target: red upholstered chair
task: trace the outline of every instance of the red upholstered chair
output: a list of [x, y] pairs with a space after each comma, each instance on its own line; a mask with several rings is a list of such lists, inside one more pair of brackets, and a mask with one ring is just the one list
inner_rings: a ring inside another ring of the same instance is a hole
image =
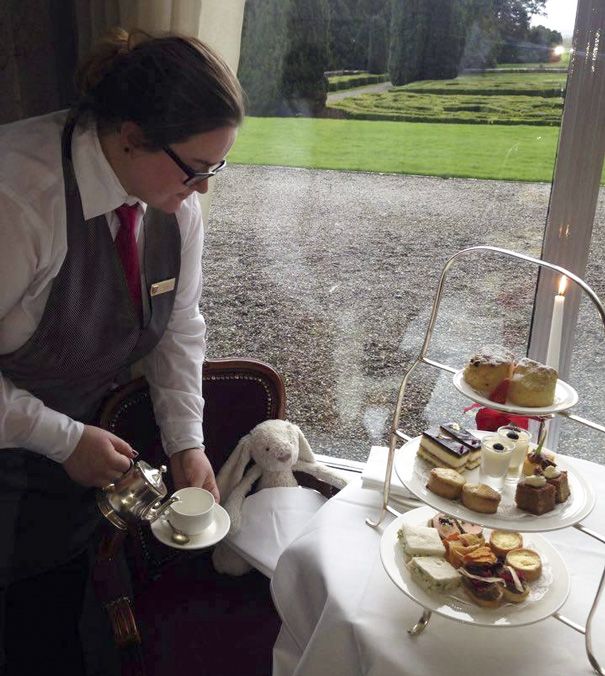
[[[279, 628], [279, 619], [273, 608], [267, 579], [256, 571], [236, 579], [216, 573], [210, 563], [211, 549], [198, 552], [181, 552], [157, 542], [146, 525], [133, 527], [127, 535], [106, 524], [93, 576], [97, 594], [108, 610], [116, 642], [121, 651], [123, 674], [160, 676], [177, 673], [240, 674], [266, 676], [271, 670], [271, 649]], [[207, 360], [203, 369], [204, 411], [204, 434], [207, 451], [216, 473], [242, 436], [263, 420], [285, 417], [285, 387], [279, 374], [268, 365], [249, 359]], [[100, 425], [125, 439], [140, 453], [140, 457], [156, 467], [166, 463], [154, 417], [146, 381], [142, 377], [115, 392], [103, 409]], [[131, 581], [123, 575], [122, 547], [125, 551]], [[170, 494], [172, 487], [169, 474], [166, 480]]]

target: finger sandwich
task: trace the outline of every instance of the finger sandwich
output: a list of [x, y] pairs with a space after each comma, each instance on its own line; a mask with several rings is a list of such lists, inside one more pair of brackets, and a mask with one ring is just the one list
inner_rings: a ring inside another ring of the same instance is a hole
[[460, 585], [461, 577], [454, 567], [444, 559], [430, 556], [418, 556], [412, 558], [408, 565], [408, 568], [412, 577], [421, 587], [427, 591], [436, 592], [448, 592], [454, 590]]
[[418, 556], [427, 556], [444, 557], [445, 553], [445, 549], [438, 532], [435, 528], [424, 526], [418, 526], [403, 524], [402, 528], [398, 530], [398, 537], [406, 554], [411, 557]]

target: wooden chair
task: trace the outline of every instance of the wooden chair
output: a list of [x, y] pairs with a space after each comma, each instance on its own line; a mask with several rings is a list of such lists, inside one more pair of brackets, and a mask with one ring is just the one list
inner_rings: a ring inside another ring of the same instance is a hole
[[[272, 607], [267, 579], [255, 571], [238, 579], [217, 574], [212, 567], [209, 549], [198, 552], [181, 552], [157, 542], [146, 525], [138, 525], [127, 533], [118, 531], [108, 524], [104, 524], [93, 575], [96, 592], [108, 611], [116, 643], [121, 651], [122, 673], [134, 676], [180, 673], [246, 674], [250, 676], [269, 674], [271, 649], [279, 628], [279, 618]], [[285, 390], [283, 380], [273, 368], [261, 362], [248, 359], [218, 359], [205, 362], [203, 371], [204, 411], [204, 437], [207, 451], [216, 473], [242, 436], [263, 420], [285, 417]], [[166, 462], [153, 412], [147, 382], [141, 378], [115, 392], [103, 408], [100, 425], [129, 442], [148, 463], [157, 468]], [[123, 549], [131, 578], [130, 582], [124, 575]], [[233, 650], [235, 634], [239, 634], [237, 651]], [[169, 474], [166, 480], [170, 494], [172, 487]]]

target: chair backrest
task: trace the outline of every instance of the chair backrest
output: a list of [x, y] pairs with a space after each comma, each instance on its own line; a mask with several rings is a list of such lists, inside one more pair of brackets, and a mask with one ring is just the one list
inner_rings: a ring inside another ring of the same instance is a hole
[[[205, 361], [203, 369], [204, 418], [203, 425], [206, 450], [216, 474], [240, 439], [259, 423], [268, 419], [285, 418], [285, 387], [281, 376], [269, 365], [253, 359], [217, 359]], [[155, 421], [148, 384], [144, 378], [139, 378], [115, 391], [105, 404], [100, 416], [100, 426], [126, 440], [140, 453], [140, 457], [156, 468], [167, 462], [162, 447], [159, 429]], [[144, 525], [132, 528], [129, 548], [137, 576], [142, 580], [156, 577], [165, 565], [174, 561], [185, 554], [159, 544]], [[174, 490], [169, 473], [166, 479], [169, 492]]]
[[[203, 369], [204, 418], [203, 425], [206, 450], [216, 472], [218, 471], [241, 437], [262, 421], [275, 418], [283, 419], [285, 414], [285, 388], [281, 376], [270, 366], [260, 361], [249, 359], [215, 359], [205, 361]], [[117, 390], [106, 402], [100, 417], [100, 425], [130, 443], [149, 464], [162, 464], [166, 459], [161, 446], [160, 433], [155, 421], [148, 385], [145, 379], [141, 377]]]

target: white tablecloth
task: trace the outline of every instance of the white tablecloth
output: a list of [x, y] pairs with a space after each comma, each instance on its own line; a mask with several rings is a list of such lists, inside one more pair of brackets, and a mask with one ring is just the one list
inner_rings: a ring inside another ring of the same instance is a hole
[[[389, 514], [377, 530], [364, 524], [366, 517], [376, 518], [381, 501], [381, 491], [363, 487], [357, 480], [344, 489], [319, 510], [279, 559], [272, 581], [272, 594], [283, 623], [274, 651], [273, 676], [353, 676], [358, 675], [465, 676], [483, 674], [507, 676], [516, 675], [573, 676], [593, 673], [585, 653], [584, 636], [553, 617], [525, 627], [505, 628], [475, 627], [433, 614], [428, 626], [420, 636], [412, 637], [406, 632], [421, 616], [422, 608], [397, 588], [387, 575], [381, 563], [379, 548], [382, 531], [394, 518]], [[571, 578], [571, 593], [560, 613], [584, 627], [605, 563], [605, 545], [573, 528], [542, 534], [558, 548], [567, 564]], [[579, 460], [568, 460], [590, 480], [597, 496], [596, 508], [582, 523], [601, 534], [605, 529], [605, 467]], [[593, 626], [593, 652], [605, 667], [605, 597], [601, 601]]]

